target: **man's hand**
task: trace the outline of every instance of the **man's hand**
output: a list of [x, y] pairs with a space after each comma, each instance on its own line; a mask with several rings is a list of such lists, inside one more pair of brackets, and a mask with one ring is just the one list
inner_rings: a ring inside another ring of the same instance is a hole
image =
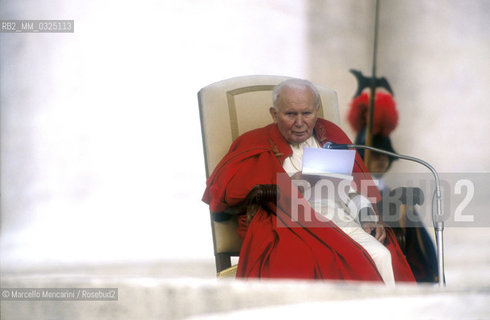
[[386, 238], [386, 231], [383, 225], [375, 222], [367, 222], [362, 224], [362, 227], [364, 231], [374, 236], [379, 242], [383, 243]]

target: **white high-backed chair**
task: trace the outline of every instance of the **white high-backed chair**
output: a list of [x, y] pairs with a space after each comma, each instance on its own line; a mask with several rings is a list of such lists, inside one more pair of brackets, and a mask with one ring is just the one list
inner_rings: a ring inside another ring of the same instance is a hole
[[[198, 96], [202, 133], [206, 172], [206, 176], [208, 177], [226, 153], [234, 140], [240, 135], [255, 128], [259, 128], [271, 123], [272, 119], [269, 113], [269, 109], [272, 105], [272, 90], [276, 85], [291, 77], [264, 75], [252, 75], [233, 78], [217, 82], [204, 87], [198, 92]], [[216, 221], [215, 217], [216, 213], [211, 212], [211, 221], [216, 267], [218, 277], [234, 275], [236, 268], [231, 266], [231, 257], [240, 255], [241, 242], [236, 232], [237, 224], [236, 215], [225, 221]], [[339, 125], [340, 120], [337, 95], [335, 91], [315, 84], [321, 96], [319, 117], [327, 119]]]

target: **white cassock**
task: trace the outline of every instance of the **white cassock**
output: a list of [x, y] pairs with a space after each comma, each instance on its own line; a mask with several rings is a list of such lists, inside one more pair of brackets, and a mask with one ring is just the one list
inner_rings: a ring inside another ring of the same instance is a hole
[[[344, 203], [338, 200], [333, 201], [316, 196], [312, 196], [308, 200], [314, 209], [333, 222], [344, 232], [363, 247], [369, 254], [375, 263], [378, 270], [385, 284], [390, 285], [394, 285], [394, 277], [391, 258], [391, 255], [388, 249], [372, 236], [363, 230], [358, 220], [358, 213], [349, 208], [349, 203]], [[285, 159], [283, 167], [290, 177], [299, 172], [301, 172], [303, 151], [303, 147], [315, 147], [319, 149], [320, 145], [313, 136], [304, 142], [298, 145], [290, 145], [293, 152], [291, 156]], [[357, 208], [359, 208], [359, 203], [364, 199], [357, 197]]]

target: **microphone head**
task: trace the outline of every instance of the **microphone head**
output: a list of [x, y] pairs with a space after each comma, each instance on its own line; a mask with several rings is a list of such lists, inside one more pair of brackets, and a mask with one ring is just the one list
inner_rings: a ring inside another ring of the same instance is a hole
[[351, 147], [351, 145], [345, 144], [339, 144], [331, 142], [326, 142], [323, 146], [324, 149], [344, 150], [352, 148]]
[[322, 148], [327, 149], [332, 149], [333, 143], [331, 142], [326, 142], [323, 146]]

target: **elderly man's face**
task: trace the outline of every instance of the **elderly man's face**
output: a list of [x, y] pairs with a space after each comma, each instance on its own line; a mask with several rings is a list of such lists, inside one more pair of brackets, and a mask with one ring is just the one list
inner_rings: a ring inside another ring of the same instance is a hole
[[277, 102], [278, 109], [270, 108], [270, 112], [282, 136], [291, 144], [297, 144], [305, 141], [312, 136], [314, 127], [317, 119], [317, 109], [315, 105], [315, 94], [308, 88], [301, 89], [286, 87], [280, 92]]

